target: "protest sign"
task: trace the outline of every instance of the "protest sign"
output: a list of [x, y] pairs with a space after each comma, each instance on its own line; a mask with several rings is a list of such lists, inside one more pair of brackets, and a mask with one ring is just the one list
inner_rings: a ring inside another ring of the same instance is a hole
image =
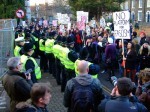
[[103, 16], [100, 20], [100, 26], [104, 28], [106, 25], [106, 23], [104, 18]]
[[71, 23], [68, 23], [68, 28], [67, 26], [68, 30], [67, 28], [68, 31], [71, 30]]
[[57, 20], [53, 20], [52, 22], [53, 26], [57, 26]]
[[47, 27], [48, 26], [48, 22], [49, 21], [45, 20], [43, 22], [44, 27]]
[[80, 21], [78, 22], [77, 23], [77, 28], [80, 30], [85, 30], [85, 25], [84, 21]]
[[77, 22], [81, 21], [81, 17], [83, 13], [83, 11], [77, 11]]
[[64, 25], [60, 25], [59, 28], [60, 28], [60, 32], [62, 33], [66, 30], [65, 29]]
[[114, 31], [115, 39], [130, 39], [130, 15], [129, 11], [120, 11], [122, 12], [117, 12], [113, 13], [113, 19], [114, 27]]

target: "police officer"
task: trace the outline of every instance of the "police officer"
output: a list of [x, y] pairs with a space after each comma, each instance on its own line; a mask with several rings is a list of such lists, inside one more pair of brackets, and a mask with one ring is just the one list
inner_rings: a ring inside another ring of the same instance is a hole
[[77, 69], [77, 66], [80, 61], [80, 60], [84, 60], [88, 61], [89, 69], [89, 74], [91, 74], [93, 78], [98, 78], [98, 74], [100, 70], [100, 67], [98, 65], [91, 63], [89, 57], [88, 58], [89, 54], [89, 53], [86, 47], [82, 48], [79, 55], [79, 59], [76, 60], [74, 65], [75, 67], [75, 69], [76, 77], [79, 73]]
[[25, 42], [24, 41], [24, 37], [19, 37], [15, 39], [16, 45], [14, 51], [14, 56], [16, 56], [17, 57], [22, 55], [23, 53], [23, 47]]
[[36, 83], [39, 78], [40, 80], [41, 76], [41, 72], [40, 68], [37, 63], [35, 59], [32, 57], [31, 57], [34, 51], [33, 48], [33, 44], [29, 43], [25, 43], [24, 47], [23, 47], [25, 54], [24, 53], [21, 57], [21, 62], [23, 65], [23, 69], [22, 70], [23, 72], [28, 70], [31, 69], [32, 70], [31, 75], [31, 79], [33, 83]]
[[54, 44], [52, 52], [53, 52], [55, 59], [55, 69], [56, 73], [55, 71], [56, 75], [56, 81], [59, 86], [61, 83], [60, 75], [61, 73], [61, 68], [60, 63], [61, 65], [60, 60], [60, 55], [59, 57], [60, 51], [62, 47], [60, 44], [61, 44], [61, 39], [62, 39], [61, 35], [58, 35]]
[[74, 44], [75, 42], [73, 38], [69, 36], [67, 39], [67, 46], [69, 50], [67, 55], [66, 56], [66, 61], [65, 66], [67, 74], [67, 81], [74, 77], [75, 77], [75, 71], [74, 64], [75, 60], [79, 59], [78, 58], [78, 54], [79, 53], [75, 52]]
[[48, 67], [47, 58], [45, 54], [45, 42], [46, 40], [45, 33], [42, 33], [42, 35], [39, 41], [39, 48], [40, 60], [40, 64], [41, 70], [42, 68], [44, 72], [47, 72], [48, 71]]
[[63, 36], [62, 39], [62, 43], [61, 44], [62, 46], [60, 50], [59, 49], [60, 53], [59, 51], [59, 57], [61, 64], [61, 76], [62, 74], [61, 79], [61, 92], [64, 92], [67, 80], [67, 76], [65, 67], [67, 67], [66, 64], [66, 56], [69, 51], [69, 50], [66, 46], [67, 42], [66, 39], [67, 38]]
[[53, 35], [49, 36], [47, 40], [45, 42], [45, 50], [46, 56], [48, 60], [49, 64], [47, 65], [49, 65], [48, 70], [49, 68], [49, 72], [51, 75], [52, 73], [55, 78], [55, 69], [54, 71], [55, 67], [55, 60], [54, 55], [52, 49], [53, 51], [53, 48], [55, 40], [53, 39]]

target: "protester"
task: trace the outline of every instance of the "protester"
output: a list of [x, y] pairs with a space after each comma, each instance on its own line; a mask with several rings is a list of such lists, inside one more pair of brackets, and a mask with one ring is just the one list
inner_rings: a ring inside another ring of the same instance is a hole
[[146, 68], [150, 68], [150, 49], [149, 42], [147, 41], [145, 41], [143, 45], [141, 47], [139, 51], [139, 59], [140, 63], [139, 66], [140, 66], [140, 70], [142, 70]]
[[20, 72], [22, 68], [22, 66], [21, 59], [18, 57], [14, 57], [10, 58], [7, 62], [7, 65], [9, 69], [9, 70], [4, 76], [2, 80], [2, 83], [7, 93], [10, 98], [10, 112], [14, 112], [14, 111], [16, 104], [22, 101], [25, 101], [30, 98], [30, 92], [32, 85], [33, 84], [31, 80], [31, 76], [30, 74], [26, 74], [26, 76], [24, 73]]
[[109, 74], [108, 79], [110, 82], [111, 76], [113, 76], [116, 74], [114, 72], [116, 60], [117, 51], [116, 53], [116, 47], [113, 43], [113, 39], [112, 38], [108, 38], [108, 44], [105, 49], [105, 59], [106, 65], [108, 72], [108, 76]]
[[49, 104], [51, 97], [50, 89], [48, 85], [49, 84], [43, 83], [35, 83], [32, 88], [31, 91], [31, 101], [29, 102], [30, 101], [25, 102], [21, 102], [16, 105], [16, 111], [14, 112], [48, 112], [47, 107], [46, 109], [47, 104]]
[[150, 109], [150, 68], [146, 68], [148, 69], [141, 70], [138, 76], [139, 80], [138, 81], [138, 86], [136, 90], [136, 96], [138, 97], [139, 101], [143, 103], [148, 109], [149, 111]]
[[144, 32], [140, 32], [140, 36], [141, 40], [140, 41], [140, 45], [142, 46], [146, 40], [146, 33]]
[[88, 74], [89, 69], [88, 66], [88, 62], [87, 62], [83, 60], [78, 63], [78, 67], [79, 75], [76, 77], [68, 81], [65, 89], [64, 96], [64, 106], [68, 108], [68, 112], [73, 112], [71, 111], [80, 112], [89, 112], [93, 111], [96, 112], [98, 104], [99, 104], [104, 97], [103, 92], [102, 90], [100, 81], [97, 79], [92, 78], [91, 75]]
[[99, 112], [139, 112], [139, 109], [142, 112], [148, 112], [148, 111], [145, 106], [139, 103], [138, 102], [137, 100], [131, 101], [129, 100], [131, 99], [135, 99], [131, 97], [134, 97], [132, 93], [133, 85], [132, 81], [128, 78], [123, 77], [123, 78], [118, 79], [116, 86], [114, 88], [111, 93], [111, 98], [109, 99], [104, 99], [101, 104], [100, 104], [98, 108]]
[[137, 56], [134, 48], [134, 44], [132, 42], [128, 42], [127, 48], [127, 52], [125, 57], [123, 59], [125, 62], [125, 74], [123, 74], [127, 77], [129, 77], [133, 80], [131, 81], [135, 81], [135, 77], [136, 69], [135, 71], [136, 65], [136, 60]]

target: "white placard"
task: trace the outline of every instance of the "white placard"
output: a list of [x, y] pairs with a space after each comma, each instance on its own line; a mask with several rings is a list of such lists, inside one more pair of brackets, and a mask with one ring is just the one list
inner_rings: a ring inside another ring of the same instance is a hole
[[66, 30], [65, 29], [64, 25], [60, 25], [59, 28], [60, 28], [60, 32], [62, 33]]
[[59, 25], [61, 22], [61, 13], [57, 13], [57, 17]]
[[113, 17], [114, 29], [114, 34], [116, 39], [130, 39], [130, 15], [129, 11], [120, 11], [122, 12], [117, 12], [113, 13]]
[[83, 16], [82, 13], [83, 15], [83, 11], [77, 11], [77, 22], [80, 22], [81, 20], [81, 16]]
[[100, 20], [100, 26], [104, 28], [106, 25], [106, 23], [104, 18], [103, 16]]
[[88, 37], [90, 34], [90, 29], [89, 25], [86, 25], [86, 31]]
[[67, 28], [68, 31], [71, 30], [71, 23], [68, 23], [68, 30]]
[[88, 23], [88, 17], [89, 13], [87, 12], [83, 12], [82, 15], [83, 16], [86, 18], [86, 23]]
[[91, 20], [91, 25], [94, 29], [96, 26], [96, 21], [95, 20]]
[[86, 17], [86, 23], [88, 23], [88, 19], [89, 13], [87, 12], [81, 11], [77, 11], [77, 22], [83, 21], [81, 20], [83, 16]]
[[53, 20], [52, 22], [53, 26], [55, 26], [56, 28], [57, 24], [57, 20]]

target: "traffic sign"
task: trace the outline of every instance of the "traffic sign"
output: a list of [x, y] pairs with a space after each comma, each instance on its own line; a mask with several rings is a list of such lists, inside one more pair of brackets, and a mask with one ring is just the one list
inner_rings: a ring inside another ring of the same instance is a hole
[[19, 18], [24, 18], [25, 14], [25, 13], [22, 9], [18, 9], [16, 12], [16, 16]]

